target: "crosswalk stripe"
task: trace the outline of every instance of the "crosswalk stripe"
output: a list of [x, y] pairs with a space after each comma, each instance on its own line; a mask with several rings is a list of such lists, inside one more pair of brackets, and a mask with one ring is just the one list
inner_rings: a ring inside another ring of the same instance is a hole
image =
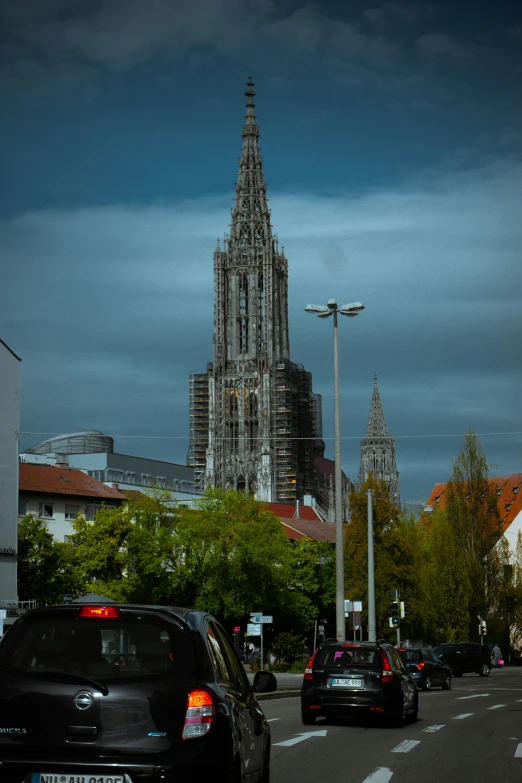
[[473, 715], [473, 713], [465, 713], [456, 716], [452, 719], [456, 720], [460, 720], [464, 719]]
[[393, 772], [387, 768], [380, 767], [373, 771], [362, 783], [389, 783], [390, 780], [393, 774]]
[[409, 740], [405, 740], [400, 743], [394, 748], [393, 748], [391, 752], [396, 753], [405, 753], [409, 752], [416, 746], [421, 743], [419, 741]]

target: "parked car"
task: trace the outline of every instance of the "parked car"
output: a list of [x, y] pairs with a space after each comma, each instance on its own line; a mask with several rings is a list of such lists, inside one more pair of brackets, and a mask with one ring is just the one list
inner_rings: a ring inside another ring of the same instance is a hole
[[[203, 611], [152, 606], [69, 604], [32, 610], [15, 622], [0, 644], [0, 780], [4, 783], [82, 780], [100, 783], [178, 783], [191, 780], [235, 781], [269, 781], [270, 729], [231, 642], [218, 622]], [[115, 648], [128, 658], [129, 666], [109, 661]], [[269, 690], [270, 679], [258, 684], [258, 690]]]
[[489, 676], [492, 667], [490, 654], [486, 648], [482, 648], [479, 644], [467, 642], [465, 643], [445, 643], [433, 648], [433, 653], [439, 657], [443, 662], [449, 666], [454, 677], [459, 677], [463, 674], [473, 672], [478, 674], [483, 677]]
[[310, 660], [305, 671], [301, 693], [302, 722], [306, 725], [313, 725], [318, 716], [351, 716], [363, 714], [388, 718], [394, 725], [401, 726], [408, 717], [415, 722], [418, 714], [418, 692], [414, 681], [397, 651], [391, 645], [367, 642], [351, 643], [327, 642], [318, 648]]
[[407, 648], [399, 650], [399, 654], [405, 663], [408, 670], [418, 687], [425, 691], [429, 691], [433, 687], [440, 687], [446, 690], [451, 689], [451, 669], [442, 661], [429, 648]]

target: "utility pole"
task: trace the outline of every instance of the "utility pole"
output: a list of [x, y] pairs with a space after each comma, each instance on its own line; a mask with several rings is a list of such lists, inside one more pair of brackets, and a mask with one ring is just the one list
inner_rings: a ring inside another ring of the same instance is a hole
[[370, 488], [367, 493], [368, 499], [368, 641], [376, 641], [376, 618], [375, 595], [374, 553], [373, 522], [372, 491]]

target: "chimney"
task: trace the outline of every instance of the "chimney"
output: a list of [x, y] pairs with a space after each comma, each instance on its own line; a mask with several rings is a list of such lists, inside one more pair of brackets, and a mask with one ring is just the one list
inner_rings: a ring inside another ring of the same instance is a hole
[[119, 483], [112, 483], [112, 488], [119, 490]]
[[298, 498], [296, 501], [296, 508], [294, 516], [294, 518], [300, 519], [300, 501]]
[[62, 470], [66, 470], [70, 469], [69, 466], [70, 465], [66, 462], [56, 462], [54, 466], [59, 469]]

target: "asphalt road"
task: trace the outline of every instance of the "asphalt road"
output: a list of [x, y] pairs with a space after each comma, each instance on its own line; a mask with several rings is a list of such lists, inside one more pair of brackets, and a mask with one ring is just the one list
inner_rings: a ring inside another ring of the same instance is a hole
[[419, 720], [400, 729], [374, 725], [363, 720], [342, 720], [327, 724], [323, 718], [317, 719], [315, 726], [307, 727], [301, 724], [299, 698], [262, 701], [262, 707], [270, 723], [272, 735], [272, 756], [271, 783], [416, 783], [522, 783], [522, 669], [506, 669], [492, 672], [488, 679], [469, 674], [453, 680], [452, 691], [435, 689], [428, 693], [420, 693]]

